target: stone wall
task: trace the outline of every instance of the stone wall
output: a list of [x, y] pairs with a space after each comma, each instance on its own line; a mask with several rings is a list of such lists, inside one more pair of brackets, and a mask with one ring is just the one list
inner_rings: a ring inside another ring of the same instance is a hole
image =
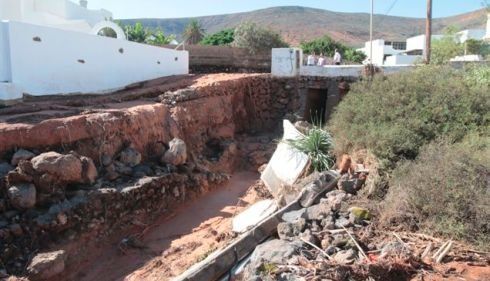
[[247, 73], [259, 72], [260, 73], [270, 73], [271, 69], [271, 52], [261, 52], [251, 55], [247, 49], [239, 48], [234, 48], [226, 46], [212, 46], [186, 45], [185, 48], [189, 53], [189, 68], [191, 73], [215, 73], [224, 72], [228, 73], [232, 72]]

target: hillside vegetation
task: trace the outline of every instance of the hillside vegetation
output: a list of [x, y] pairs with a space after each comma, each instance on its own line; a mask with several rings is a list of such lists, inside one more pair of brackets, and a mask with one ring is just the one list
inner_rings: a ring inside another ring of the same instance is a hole
[[421, 230], [430, 234], [466, 241], [488, 249], [490, 244], [490, 226], [487, 221], [490, 214], [489, 178], [490, 178], [490, 66], [470, 66], [460, 71], [447, 66], [422, 66], [413, 71], [391, 75], [387, 77], [379, 76], [372, 81], [361, 81], [352, 86], [352, 90], [339, 105], [329, 123], [338, 155], [366, 150], [374, 155], [378, 164], [370, 177], [375, 177], [374, 197], [369, 194], [369, 198], [384, 200], [381, 206], [381, 223], [411, 230]]
[[[298, 45], [303, 41], [313, 40], [324, 35], [328, 35], [335, 40], [353, 46], [359, 46], [369, 39], [369, 15], [365, 13], [342, 13], [304, 7], [277, 7], [242, 13], [190, 18], [166, 19], [128, 19], [122, 20], [123, 24], [134, 24], [139, 21], [146, 27], [153, 29], [160, 28], [167, 34], [182, 34], [186, 26], [191, 20], [196, 19], [202, 26], [208, 34], [216, 33], [224, 29], [233, 28], [244, 22], [253, 22], [280, 33], [289, 44]], [[383, 38], [387, 40], [403, 40], [408, 37], [424, 33], [425, 27], [425, 19], [420, 19], [390, 16], [376, 15], [374, 29], [376, 38]], [[486, 21], [486, 14], [484, 9], [452, 17], [436, 19], [434, 21], [434, 32], [441, 33], [446, 26], [453, 25], [461, 29], [474, 28], [484, 28]]]

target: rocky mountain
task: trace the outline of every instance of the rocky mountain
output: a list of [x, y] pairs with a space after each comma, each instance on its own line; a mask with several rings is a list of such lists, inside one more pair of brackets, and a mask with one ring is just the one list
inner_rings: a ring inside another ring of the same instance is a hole
[[[207, 33], [213, 33], [223, 29], [235, 27], [242, 22], [251, 21], [280, 32], [287, 41], [294, 45], [304, 40], [309, 40], [327, 34], [333, 38], [353, 46], [359, 46], [369, 38], [369, 13], [344, 13], [297, 6], [286, 6], [282, 7], [276, 7], [241, 13], [189, 18], [161, 19], [124, 19], [120, 21], [124, 24], [133, 24], [137, 22], [142, 22], [144, 26], [151, 28], [161, 28], [166, 33], [180, 35], [189, 21], [196, 18], [203, 26]], [[383, 38], [387, 40], [402, 40], [412, 36], [424, 33], [425, 27], [425, 19], [380, 15], [376, 15], [374, 27], [375, 31], [375, 38]], [[475, 11], [456, 16], [434, 19], [434, 32], [440, 32], [449, 25], [454, 25], [461, 29], [476, 28], [484, 28], [486, 23], [486, 16], [485, 9]]]

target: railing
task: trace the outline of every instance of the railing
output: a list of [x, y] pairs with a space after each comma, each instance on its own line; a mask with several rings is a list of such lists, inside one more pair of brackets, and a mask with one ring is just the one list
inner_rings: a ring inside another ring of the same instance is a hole
[[181, 45], [183, 47], [182, 50], [185, 51], [185, 44], [186, 40], [183, 41], [176, 46], [174, 50], [178, 50], [178, 49]]

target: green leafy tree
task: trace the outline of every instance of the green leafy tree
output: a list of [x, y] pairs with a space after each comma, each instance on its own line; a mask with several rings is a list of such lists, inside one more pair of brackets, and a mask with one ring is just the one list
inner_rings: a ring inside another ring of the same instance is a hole
[[288, 47], [288, 43], [284, 42], [279, 34], [273, 31], [259, 26], [255, 23], [245, 22], [247, 23], [243, 23], [236, 28], [234, 34], [234, 40], [232, 46], [241, 48], [245, 48], [249, 50], [253, 54], [260, 51], [265, 51], [269, 50], [273, 48]]
[[323, 54], [327, 56], [333, 56], [336, 49], [340, 51], [343, 55], [344, 59], [351, 62], [360, 63], [366, 58], [365, 54], [356, 50], [346, 46], [341, 43], [334, 40], [326, 34], [325, 36], [309, 41], [301, 43], [301, 47], [305, 53], [310, 54]]
[[123, 26], [128, 40], [131, 41], [140, 43], [144, 43], [151, 34], [148, 30], [148, 29], [144, 28], [142, 24], [138, 21], [134, 26], [130, 25]]
[[457, 30], [454, 26], [450, 26], [444, 31], [444, 35], [441, 39], [433, 40], [432, 45], [431, 63], [439, 65], [447, 63], [453, 58], [460, 55], [464, 55], [464, 44], [459, 43], [459, 39], [457, 34]]
[[146, 38], [146, 43], [149, 44], [159, 46], [166, 45], [170, 43], [175, 39], [175, 35], [173, 35], [173, 34], [166, 36], [162, 30], [158, 30]]
[[197, 44], [202, 41], [205, 32], [200, 23], [196, 20], [192, 20], [186, 27], [184, 31], [183, 36], [187, 43], [192, 45]]
[[302, 42], [300, 46], [305, 53], [310, 54], [316, 53], [314, 54], [322, 54], [330, 56], [333, 56], [335, 49], [337, 49], [342, 52], [343, 52], [346, 47], [339, 43], [335, 41], [327, 35], [307, 42]]
[[234, 29], [225, 29], [219, 32], [206, 36], [201, 42], [202, 45], [216, 45], [214, 46], [223, 45], [229, 45], [234, 41], [234, 37], [235, 33]]
[[351, 48], [347, 48], [344, 52], [344, 56], [346, 61], [357, 63], [361, 63], [365, 60], [367, 56], [364, 53]]

